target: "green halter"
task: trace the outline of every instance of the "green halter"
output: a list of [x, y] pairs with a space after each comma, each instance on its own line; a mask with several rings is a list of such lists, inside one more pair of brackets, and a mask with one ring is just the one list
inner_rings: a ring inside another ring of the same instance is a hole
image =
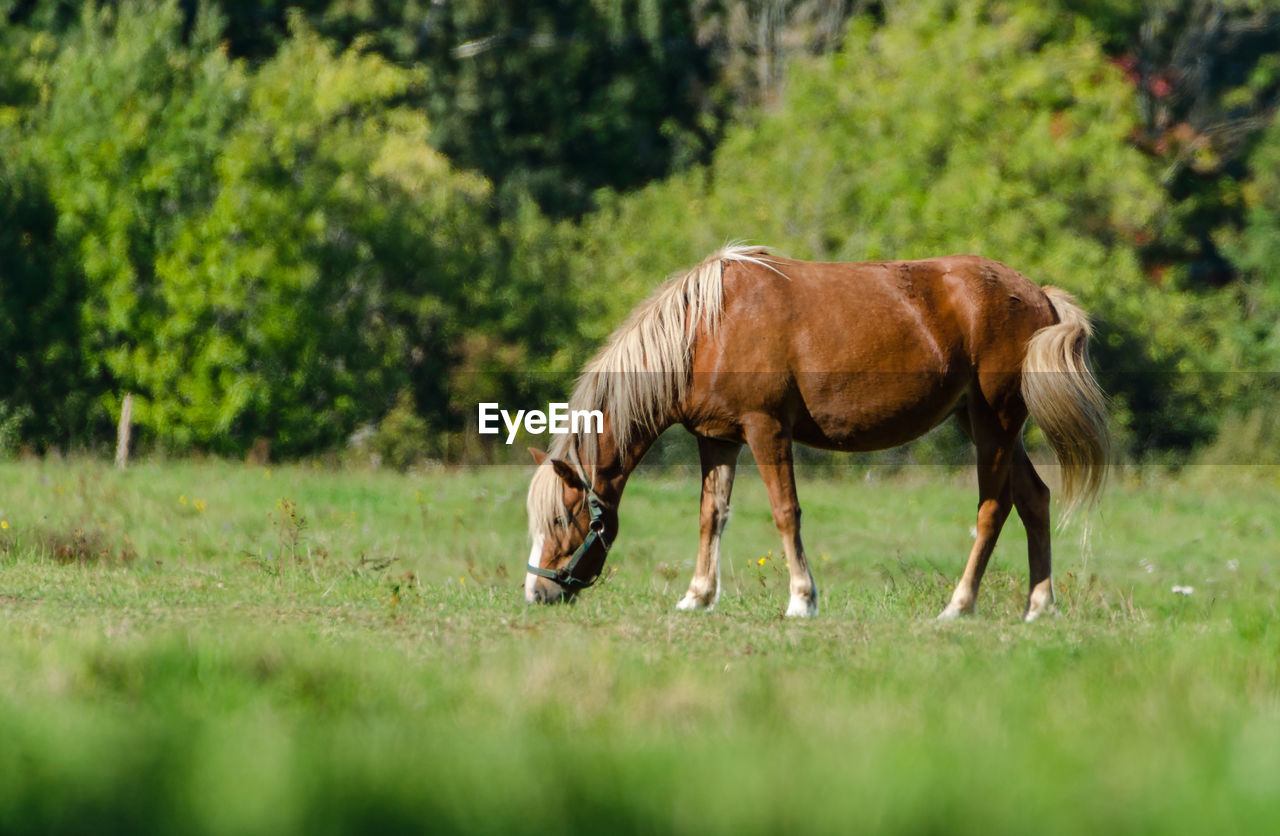
[[591, 488], [587, 488], [587, 500], [590, 519], [587, 537], [574, 553], [567, 564], [556, 571], [530, 565], [526, 568], [528, 572], [554, 581], [567, 589], [576, 590], [588, 588], [598, 581], [600, 573], [587, 580], [580, 579], [574, 575], [575, 568], [584, 557], [596, 549], [600, 549], [601, 567], [611, 545], [604, 535], [604, 507], [600, 498]]

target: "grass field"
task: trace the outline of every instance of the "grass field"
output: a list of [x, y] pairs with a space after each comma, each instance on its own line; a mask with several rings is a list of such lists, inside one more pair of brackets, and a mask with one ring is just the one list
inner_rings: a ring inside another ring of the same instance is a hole
[[784, 621], [785, 575], [759, 477], [743, 468], [726, 542], [725, 592], [714, 614], [676, 613], [696, 551], [696, 477], [644, 471], [631, 481], [607, 580], [571, 607], [529, 609], [520, 601], [527, 468], [492, 468], [412, 474], [205, 462], [142, 463], [123, 472], [89, 461], [0, 462], [0, 832], [338, 833], [343, 832], [629, 833], [918, 832], [1275, 832], [1280, 826], [1280, 576], [1276, 469], [1187, 467], [1180, 475], [1134, 470], [1118, 475], [1095, 518], [1091, 553], [1083, 554], [1076, 529], [1056, 537], [1057, 614], [1029, 626], [1019, 622], [1026, 586], [1025, 541], [1015, 518], [1007, 526], [973, 620], [934, 623], [967, 554], [976, 499], [967, 476], [918, 467], [891, 476], [876, 468], [800, 476], [806, 538], [822, 598], [822, 617], [811, 622]]

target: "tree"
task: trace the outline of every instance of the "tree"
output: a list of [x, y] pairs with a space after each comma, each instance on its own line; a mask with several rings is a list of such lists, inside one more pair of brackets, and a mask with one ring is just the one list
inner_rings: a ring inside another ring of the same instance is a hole
[[1128, 142], [1136, 114], [1133, 90], [1080, 19], [1045, 14], [1038, 4], [1018, 2], [933, 2], [884, 4], [884, 24], [855, 19], [839, 52], [793, 64], [785, 94], [776, 107], [729, 131], [708, 170], [677, 176], [632, 196], [606, 198], [604, 212], [583, 224], [583, 256], [611, 273], [586, 292], [613, 323], [665, 272], [735, 238], [770, 244], [798, 257], [838, 260], [917, 258], [956, 252], [977, 252], [1013, 265], [1037, 282], [1070, 288], [1100, 320], [1096, 360], [1134, 449], [1189, 444], [1210, 437], [1221, 391], [1203, 371], [1216, 367], [1210, 343], [1230, 352], [1231, 301], [1199, 299], [1153, 287], [1142, 273], [1140, 249], [1170, 209], [1155, 166]]
[[1242, 189], [1245, 205], [1243, 228], [1237, 233], [1222, 234], [1219, 239], [1223, 249], [1239, 267], [1244, 279], [1242, 293], [1245, 309], [1249, 315], [1246, 323], [1256, 350], [1235, 366], [1247, 380], [1241, 384], [1248, 394], [1239, 405], [1240, 409], [1263, 408], [1273, 412], [1280, 394], [1276, 371], [1280, 364], [1280, 254], [1280, 119], [1272, 123], [1260, 139], [1249, 160], [1253, 175]]
[[1139, 118], [1132, 140], [1161, 164], [1161, 182], [1175, 202], [1174, 222], [1146, 247], [1144, 257], [1154, 278], [1163, 281], [1172, 268], [1174, 279], [1197, 287], [1222, 288], [1236, 277], [1237, 266], [1218, 248], [1217, 239], [1242, 226], [1245, 201], [1240, 187], [1249, 177], [1249, 153], [1280, 105], [1280, 8], [1258, 0], [1162, 0], [1142, 3], [1107, 0], [1063, 0], [1096, 22], [1107, 41], [1107, 48], [1136, 91]]
[[[55, 232], [57, 215], [42, 184], [26, 171], [16, 171], [5, 160], [6, 155], [0, 155], [0, 453], [24, 443], [42, 446], [82, 436], [87, 393], [83, 392], [79, 346], [78, 317], [84, 290], [82, 284], [59, 255]], [[0, 139], [0, 148], [15, 149], [17, 144]]]
[[[397, 391], [412, 386], [426, 415], [441, 420], [449, 410], [445, 385], [453, 358], [449, 345], [469, 319], [461, 314], [474, 291], [461, 278], [479, 274], [477, 256], [487, 245], [479, 222], [488, 185], [478, 177], [457, 173], [426, 143], [430, 128], [422, 113], [395, 105], [421, 78], [357, 47], [336, 53], [298, 20], [292, 38], [248, 83], [246, 109], [215, 164], [215, 194], [206, 211], [186, 217], [172, 249], [156, 263], [170, 315], [146, 351], [149, 390], [156, 394], [152, 419], [158, 427], [181, 428], [184, 443], [243, 445], [256, 436], [272, 437], [274, 449], [290, 454], [341, 443], [356, 425], [391, 409]], [[159, 398], [163, 384], [173, 385], [176, 397]]]
[[841, 47], [849, 19], [856, 15], [873, 15], [878, 4], [870, 0], [754, 0], [734, 2], [722, 0], [703, 0], [695, 5], [697, 39], [711, 50], [720, 95], [728, 97], [736, 109], [776, 102], [785, 82], [785, 72], [791, 60], [830, 53]]
[[544, 210], [556, 216], [577, 216], [591, 207], [591, 194], [601, 186], [630, 189], [703, 158], [714, 144], [719, 125], [705, 101], [712, 78], [708, 54], [696, 42], [688, 3], [682, 0], [562, 3], [556, 0], [437, 3], [426, 23], [422, 58], [430, 69], [428, 109], [435, 126], [438, 146], [460, 165], [482, 171], [495, 185], [501, 207], [509, 207], [519, 193], [530, 193]]
[[[423, 72], [397, 66], [359, 42], [339, 51], [295, 16], [292, 33], [272, 58], [255, 68], [226, 54], [217, 15], [203, 14], [190, 23], [175, 2], [157, 9], [128, 3], [110, 9], [85, 8], [81, 22], [30, 68], [30, 84], [42, 95], [21, 113], [24, 136], [20, 164], [39, 175], [17, 193], [0, 192], [0, 214], [20, 215], [64, 257], [50, 262], [67, 281], [55, 285], [31, 276], [45, 262], [17, 253], [23, 277], [0, 293], [0, 306], [31, 305], [34, 292], [57, 300], [66, 329], [47, 331], [80, 365], [76, 386], [97, 408], [87, 410], [103, 430], [124, 393], [135, 394], [135, 420], [148, 437], [172, 448], [237, 453], [264, 435], [279, 455], [293, 455], [340, 445], [356, 426], [384, 415], [406, 391], [434, 433], [469, 411], [452, 393], [478, 344], [492, 356], [524, 357], [525, 347], [554, 345], [524, 313], [556, 323], [568, 306], [539, 266], [542, 249], [516, 235], [503, 247], [487, 224], [489, 184], [479, 175], [458, 172], [429, 143], [431, 124], [410, 103], [422, 94]], [[38, 335], [24, 323], [8, 329], [0, 318], [0, 339], [16, 345]], [[511, 378], [486, 382], [488, 396], [516, 382]], [[43, 213], [29, 208], [28, 197], [46, 195]], [[525, 257], [518, 267], [503, 262], [514, 251]], [[525, 219], [526, 231], [539, 225], [537, 213]], [[26, 242], [21, 225], [4, 230]]]
[[222, 137], [241, 109], [234, 93], [243, 86], [243, 73], [217, 48], [218, 20], [206, 15], [198, 20], [188, 48], [181, 41], [181, 16], [174, 2], [152, 10], [125, 4], [100, 10], [85, 6], [80, 26], [68, 33], [30, 69], [33, 84], [43, 92], [38, 103], [25, 112], [23, 164], [40, 171], [56, 213], [57, 243], [85, 288], [77, 313], [77, 345], [82, 361], [81, 390], [97, 403], [87, 420], [108, 426], [122, 393], [133, 390], [147, 396], [140, 353], [168, 314], [155, 268], [157, 258], [171, 246], [182, 218], [207, 204], [213, 193], [212, 170]]

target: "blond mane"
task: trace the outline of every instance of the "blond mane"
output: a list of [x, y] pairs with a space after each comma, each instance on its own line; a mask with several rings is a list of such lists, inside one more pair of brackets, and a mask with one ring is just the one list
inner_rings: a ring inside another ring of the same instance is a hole
[[[569, 403], [569, 410], [600, 410], [607, 414], [615, 449], [625, 450], [639, 434], [659, 432], [667, 415], [685, 396], [690, 377], [693, 345], [701, 327], [703, 336], [713, 336], [718, 330], [723, 309], [723, 270], [727, 262], [748, 262], [776, 269], [770, 262], [771, 249], [730, 244], [706, 258], [695, 267], [666, 281], [650, 298], [636, 308], [584, 368], [577, 381]], [[560, 480], [548, 463], [537, 468], [531, 481], [527, 502], [530, 537], [549, 532], [553, 520], [567, 517]], [[549, 451], [552, 457], [568, 460], [570, 445], [576, 445], [577, 454], [591, 479], [598, 457], [598, 438], [591, 432], [557, 436]]]

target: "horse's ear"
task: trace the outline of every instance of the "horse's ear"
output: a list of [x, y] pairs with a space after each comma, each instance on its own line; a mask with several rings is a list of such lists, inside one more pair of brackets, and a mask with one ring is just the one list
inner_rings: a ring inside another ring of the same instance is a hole
[[579, 488], [583, 486], [582, 479], [569, 463], [557, 458], [550, 458], [549, 460], [555, 471], [566, 484], [572, 487]]
[[532, 455], [537, 465], [541, 465], [545, 462], [549, 462], [561, 479], [571, 486], [576, 487], [581, 487], [582, 481], [580, 476], [566, 461], [550, 457], [549, 454], [537, 448], [527, 448]]
[[556, 474], [563, 482], [571, 488], [582, 488], [582, 478], [572, 466], [561, 458], [548, 458], [548, 460], [556, 470]]

